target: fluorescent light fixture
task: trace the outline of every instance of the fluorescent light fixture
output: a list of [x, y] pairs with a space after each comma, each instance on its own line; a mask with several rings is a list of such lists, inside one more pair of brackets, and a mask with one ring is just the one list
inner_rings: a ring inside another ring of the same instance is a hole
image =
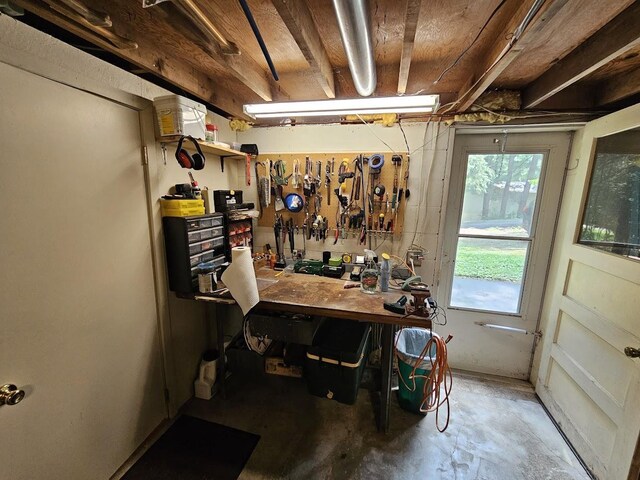
[[269, 118], [315, 116], [336, 116], [362, 114], [400, 113], [429, 113], [433, 111], [432, 107], [407, 107], [405, 108], [384, 110], [378, 109], [361, 109], [321, 111], [291, 112], [266, 113], [251, 115], [254, 118]]
[[302, 117], [307, 116], [336, 116], [354, 114], [405, 113], [428, 113], [433, 112], [439, 101], [439, 95], [416, 95], [414, 96], [380, 97], [349, 99], [291, 102], [252, 104], [244, 105], [244, 112], [254, 118]]

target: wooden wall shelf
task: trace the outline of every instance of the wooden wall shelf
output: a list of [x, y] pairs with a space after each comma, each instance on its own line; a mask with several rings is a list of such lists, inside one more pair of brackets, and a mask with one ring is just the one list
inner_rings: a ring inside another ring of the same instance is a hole
[[[220, 157], [221, 170], [224, 171], [224, 159], [229, 158], [246, 159], [247, 154], [243, 152], [226, 147], [197, 139], [197, 141], [204, 154], [211, 154]], [[165, 146], [169, 144], [173, 145], [177, 144], [180, 138], [178, 135], [174, 137], [165, 137], [159, 140], [162, 145]], [[183, 142], [183, 147], [189, 150], [194, 150], [193, 144], [189, 141]]]
[[[200, 140], [197, 141], [204, 153], [208, 153], [219, 156], [231, 157], [235, 156], [245, 158], [246, 154], [243, 152], [219, 145]], [[180, 138], [178, 135], [174, 137], [165, 137], [159, 140], [161, 144], [177, 144]], [[187, 141], [183, 142], [183, 146], [188, 149], [193, 149], [192, 143]]]

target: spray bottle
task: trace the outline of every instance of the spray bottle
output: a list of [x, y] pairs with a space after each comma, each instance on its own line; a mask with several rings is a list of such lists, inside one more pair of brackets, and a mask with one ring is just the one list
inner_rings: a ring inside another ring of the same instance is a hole
[[375, 252], [371, 250], [365, 249], [365, 264], [366, 266], [361, 275], [361, 291], [368, 294], [375, 294], [377, 289], [378, 279], [380, 273], [374, 260]]

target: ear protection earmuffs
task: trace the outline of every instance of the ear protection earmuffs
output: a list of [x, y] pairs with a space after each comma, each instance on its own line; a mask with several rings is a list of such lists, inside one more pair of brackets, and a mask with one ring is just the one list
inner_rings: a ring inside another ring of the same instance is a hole
[[[183, 169], [184, 168], [198, 170], [202, 170], [205, 165], [205, 157], [197, 141], [192, 136], [182, 136], [178, 143], [175, 155], [176, 159]], [[197, 152], [192, 155], [185, 149], [181, 147], [185, 138], [190, 140], [193, 144]]]

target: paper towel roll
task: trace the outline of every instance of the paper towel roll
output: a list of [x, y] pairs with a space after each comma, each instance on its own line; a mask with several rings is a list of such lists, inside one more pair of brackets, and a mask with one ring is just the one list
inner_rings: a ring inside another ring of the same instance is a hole
[[250, 309], [256, 305], [259, 301], [259, 295], [250, 247], [233, 247], [231, 254], [232, 260], [231, 264], [222, 275], [221, 280], [226, 286], [242, 310], [243, 315], [247, 315]]

